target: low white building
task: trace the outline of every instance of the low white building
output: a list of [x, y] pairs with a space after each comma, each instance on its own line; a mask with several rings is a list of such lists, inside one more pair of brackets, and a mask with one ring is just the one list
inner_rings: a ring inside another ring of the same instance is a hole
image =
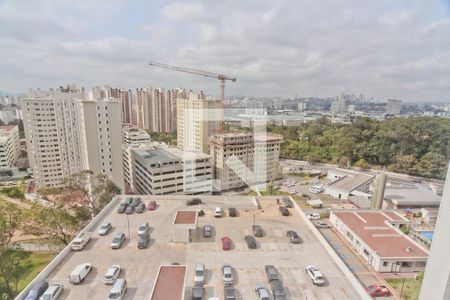
[[198, 214], [197, 211], [177, 211], [173, 223], [174, 228], [173, 237], [173, 242], [178, 243], [189, 243], [191, 240], [191, 231], [197, 229], [197, 218]]
[[18, 126], [16, 125], [8, 125], [6, 126], [0, 126], [0, 169], [14, 167], [17, 161], [20, 156], [20, 140]]
[[337, 232], [342, 235], [352, 248], [378, 272], [419, 272], [425, 270], [428, 254], [428, 250], [423, 247], [399, 230], [400, 225], [409, 223], [410, 222], [394, 211], [380, 210], [347, 210], [345, 211], [332, 211], [330, 217], [330, 222]]
[[335, 198], [340, 199], [348, 199], [350, 195], [354, 192], [364, 192], [369, 191], [370, 186], [374, 178], [372, 175], [349, 171], [350, 172], [336, 171], [328, 171], [327, 177], [331, 182], [327, 185], [325, 189], [325, 193]]

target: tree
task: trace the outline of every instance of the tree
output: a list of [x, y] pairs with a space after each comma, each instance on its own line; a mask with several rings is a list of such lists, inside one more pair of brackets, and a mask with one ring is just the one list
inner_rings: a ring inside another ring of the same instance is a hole
[[370, 168], [370, 166], [366, 160], [364, 159], [358, 159], [360, 160], [356, 161], [355, 166], [356, 167], [360, 168], [362, 170], [366, 170]]
[[444, 177], [445, 175], [448, 161], [446, 160], [444, 156], [438, 153], [430, 152], [421, 157], [417, 167], [419, 172], [423, 175], [429, 177], [433, 177], [437, 175], [440, 177]]
[[417, 159], [412, 155], [401, 155], [403, 156], [399, 156], [396, 160], [395, 169], [396, 172], [403, 173], [413, 174], [417, 172]]
[[348, 162], [349, 164], [348, 158], [346, 156], [342, 156], [339, 160], [338, 162], [338, 166], [341, 168], [347, 168], [348, 166]]

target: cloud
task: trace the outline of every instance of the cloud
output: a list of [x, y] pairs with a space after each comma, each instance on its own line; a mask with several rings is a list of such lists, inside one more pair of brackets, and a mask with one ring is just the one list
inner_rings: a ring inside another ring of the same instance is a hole
[[145, 85], [172, 87], [183, 86], [193, 89], [203, 89], [216, 96], [219, 92], [219, 83], [212, 79], [150, 67], [145, 62], [152, 60], [236, 76], [237, 82], [227, 84], [226, 93], [263, 96], [283, 96], [304, 95], [333, 96], [342, 92], [364, 94], [383, 100], [392, 97], [415, 101], [430, 100], [450, 100], [450, 17], [442, 14], [442, 8], [431, 3], [424, 7], [419, 1], [393, 2], [389, 0], [371, 2], [355, 0], [315, 1], [311, 0], [195, 1], [148, 2], [106, 1], [52, 1], [48, 0], [24, 1], [7, 0], [0, 3], [0, 90], [17, 91], [33, 87], [47, 88], [69, 82], [77, 82], [87, 87], [100, 84], [116, 85], [133, 89]]

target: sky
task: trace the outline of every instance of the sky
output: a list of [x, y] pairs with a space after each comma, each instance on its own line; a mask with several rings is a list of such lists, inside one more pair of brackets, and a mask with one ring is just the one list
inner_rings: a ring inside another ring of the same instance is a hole
[[362, 94], [380, 100], [398, 98], [407, 101], [450, 101], [450, 0], [379, 0], [375, 1], [357, 0], [261, 0], [183, 1], [67, 0], [0, 0], [0, 91], [13, 92], [25, 91], [29, 88], [49, 88], [71, 83], [88, 88], [99, 84], [131, 89], [148, 86], [171, 88], [183, 87], [216, 95], [220, 93], [219, 80], [147, 66], [150, 60], [229, 75], [237, 78], [237, 82], [227, 82], [226, 95], [294, 97], [296, 95], [325, 97], [347, 93]]

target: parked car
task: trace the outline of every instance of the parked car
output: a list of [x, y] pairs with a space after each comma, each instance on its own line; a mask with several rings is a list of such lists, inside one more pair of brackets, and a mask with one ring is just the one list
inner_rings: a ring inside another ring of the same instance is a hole
[[321, 218], [319, 214], [317, 213], [310, 213], [306, 215], [309, 220], [320, 220]]
[[289, 211], [286, 206], [279, 206], [279, 210], [282, 216], [289, 216]]
[[254, 237], [249, 235], [248, 235], [244, 237], [245, 240], [249, 249], [256, 249], [256, 241]]
[[42, 280], [33, 285], [33, 286], [28, 293], [24, 300], [38, 300], [41, 295], [46, 291], [49, 286], [48, 282], [43, 280]]
[[148, 222], [141, 224], [138, 228], [138, 235], [145, 234], [146, 234], [150, 231], [149, 230], [150, 227]]
[[103, 281], [104, 283], [109, 285], [114, 284], [119, 275], [120, 275], [121, 269], [120, 265], [111, 265], [106, 272], [104, 276]]
[[292, 195], [294, 195], [298, 193], [296, 190], [291, 190], [289, 193]]
[[201, 204], [202, 202], [200, 198], [195, 198], [197, 197], [190, 199], [186, 201], [186, 205], [189, 206]]
[[111, 248], [114, 249], [119, 249], [124, 241], [125, 241], [125, 237], [126, 238], [124, 233], [117, 233], [114, 237], [111, 243]]
[[263, 235], [263, 231], [261, 226], [259, 225], [252, 225], [253, 235], [256, 237], [262, 237]]
[[81, 251], [86, 245], [90, 240], [92, 235], [92, 232], [82, 232], [72, 241], [71, 246], [72, 250], [77, 251]]
[[256, 295], [257, 293], [258, 300], [270, 300], [269, 295], [269, 291], [265, 287], [261, 285], [257, 285], [255, 289]]
[[283, 197], [282, 200], [284, 204], [287, 208], [292, 208], [293, 206], [293, 204], [290, 198], [288, 197]]
[[76, 284], [80, 283], [84, 280], [91, 270], [92, 269], [92, 265], [89, 263], [84, 263], [75, 267], [74, 270], [70, 273], [69, 278], [69, 282], [72, 284]]
[[203, 228], [202, 233], [203, 231], [203, 237], [211, 237], [212, 235], [212, 226], [210, 225], [204, 225]]
[[143, 213], [145, 209], [145, 204], [141, 202], [141, 203], [138, 204], [135, 209], [136, 213]]
[[205, 268], [204, 264], [198, 263], [200, 264], [196, 264], [195, 268], [195, 272], [194, 281], [196, 285], [198, 284], [202, 284], [204, 283], [205, 275]]
[[237, 212], [236, 208], [232, 207], [231, 206], [228, 210], [228, 213], [230, 217], [235, 217], [237, 216]]
[[205, 292], [203, 286], [204, 285], [196, 285], [193, 287], [192, 296], [192, 300], [204, 300], [204, 296]]
[[272, 291], [273, 297], [274, 300], [286, 300], [286, 292], [283, 286], [280, 281], [281, 280], [273, 280], [270, 282]]
[[118, 279], [117, 279], [109, 294], [108, 299], [109, 300], [123, 300], [125, 296], [127, 289], [127, 283], [126, 279], [120, 278]]
[[265, 272], [268, 278], [269, 283], [270, 282], [274, 280], [279, 280], [279, 274], [277, 269], [272, 265], [265, 265]]
[[234, 288], [230, 285], [226, 285], [225, 287], [224, 285], [224, 300], [236, 300], [237, 298], [236, 293], [236, 289]]
[[301, 239], [297, 232], [292, 230], [288, 230], [286, 234], [289, 239], [290, 242], [293, 243], [300, 243], [301, 241]]
[[156, 201], [153, 200], [149, 202], [147, 208], [149, 210], [155, 210], [156, 208]]
[[323, 285], [325, 284], [325, 280], [319, 268], [318, 268], [314, 266], [310, 265], [305, 268], [305, 270], [306, 272], [311, 279], [314, 285]]
[[124, 213], [128, 206], [126, 203], [120, 203], [117, 210], [117, 213], [121, 214]]
[[323, 220], [314, 220], [313, 222], [315, 226], [315, 227], [320, 228], [330, 228], [330, 225], [326, 222]]
[[125, 214], [133, 214], [134, 210], [134, 206], [130, 205], [129, 204], [125, 210]]
[[63, 284], [53, 283], [47, 289], [42, 295], [40, 298], [42, 300], [56, 300], [61, 294], [63, 290]]
[[222, 245], [222, 249], [225, 250], [230, 250], [231, 248], [231, 242], [232, 242], [230, 238], [226, 236], [225, 236], [221, 238]]
[[137, 207], [141, 202], [141, 198], [139, 197], [134, 197], [132, 201], [132, 205], [133, 207]]
[[215, 207], [214, 210], [214, 217], [221, 217], [223, 216], [223, 212], [221, 208], [222, 207]]
[[389, 289], [385, 286], [384, 285], [372, 284], [374, 285], [369, 285], [366, 289], [366, 290], [371, 297], [384, 297], [391, 296], [392, 294]]
[[232, 272], [232, 268], [231, 265], [227, 264], [222, 265], [223, 279], [225, 285], [233, 284], [234, 280]]
[[124, 200], [124, 204], [125, 203], [128, 205], [132, 205], [133, 201], [133, 198], [132, 197], [128, 197]]
[[144, 234], [142, 234], [138, 236], [138, 241], [137, 245], [138, 249], [143, 249], [147, 248], [150, 240], [150, 237], [148, 233]]
[[98, 230], [98, 234], [102, 236], [108, 234], [112, 227], [111, 223], [110, 222], [106, 222], [104, 223], [100, 226]]

